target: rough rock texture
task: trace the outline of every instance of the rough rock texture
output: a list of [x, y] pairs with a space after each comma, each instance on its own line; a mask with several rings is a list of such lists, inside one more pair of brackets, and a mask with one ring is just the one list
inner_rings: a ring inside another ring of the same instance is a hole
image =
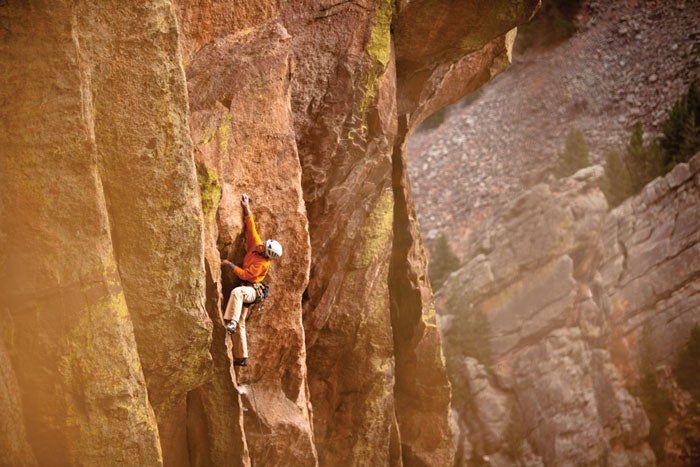
[[4, 447], [0, 454], [0, 465], [36, 465], [36, 460], [27, 439], [25, 424], [22, 418], [23, 410], [18, 383], [8, 355], [4, 343], [0, 340], [0, 395], [0, 446]]
[[[645, 441], [650, 426], [640, 402], [625, 390], [637, 381], [642, 345], [651, 344], [655, 363], [669, 365], [686, 342], [693, 324], [700, 322], [698, 299], [700, 271], [698, 198], [700, 154], [687, 163], [678, 165], [671, 173], [650, 183], [641, 193], [610, 212], [597, 185], [603, 171], [596, 165], [551, 185], [537, 185], [509, 204], [502, 215], [475, 232], [471, 251], [478, 253], [450, 278], [439, 295], [438, 309], [447, 313], [441, 318], [452, 379], [469, 388], [466, 394], [456, 398], [463, 438], [462, 461], [485, 455], [527, 459], [529, 445], [544, 464], [591, 463], [647, 465], [655, 459]], [[486, 342], [493, 362], [490, 374], [480, 369], [479, 363], [464, 355], [454, 331], [467, 314], [481, 314], [487, 318], [490, 339]], [[649, 344], [642, 338], [644, 328], [648, 330]], [[528, 443], [515, 449], [514, 439]], [[463, 307], [455, 306], [455, 296], [462, 300]]]
[[[266, 311], [249, 319], [247, 328], [251, 367], [237, 373], [237, 385], [227, 384], [229, 393], [236, 386], [243, 394], [245, 431], [252, 457], [258, 462], [276, 464], [287, 463], [309, 465], [315, 462], [306, 378], [304, 332], [301, 323], [301, 297], [308, 281], [309, 247], [307, 220], [300, 187], [301, 173], [294, 137], [290, 104], [290, 36], [280, 24], [274, 23], [251, 31], [228, 35], [204, 46], [192, 57], [187, 69], [189, 84], [192, 135], [201, 176], [203, 199], [211, 199], [212, 203], [205, 215], [210, 231], [207, 241], [207, 266], [212, 276], [210, 316], [220, 325], [219, 308], [224, 304], [218, 301], [221, 256], [240, 264], [245, 250], [240, 193], [248, 193], [253, 200], [253, 209], [261, 236], [277, 238], [285, 247], [285, 256], [275, 262], [268, 280], [274, 293], [265, 305]], [[217, 395], [208, 394], [213, 411], [209, 416], [216, 417], [237, 399], [228, 397], [217, 405]], [[216, 326], [213, 352], [220, 353], [230, 341], [220, 326]], [[213, 445], [225, 449], [228, 435], [212, 426], [208, 437]], [[222, 385], [230, 378], [230, 362], [223, 358], [217, 368]], [[260, 432], [260, 427], [284, 439], [286, 443], [268, 443]], [[227, 270], [223, 283], [226, 299], [233, 283], [233, 275]], [[251, 397], [250, 383], [257, 389], [255, 402]], [[269, 184], [260, 174], [267, 174], [274, 182]], [[260, 118], [260, 109], [265, 109], [266, 117]]]
[[[371, 464], [386, 465], [399, 459], [393, 395], [394, 362], [387, 285], [387, 259], [390, 251], [393, 197], [390, 190], [391, 146], [395, 133], [395, 80], [390, 61], [391, 39], [389, 26], [392, 16], [391, 2], [338, 3], [288, 2], [284, 14], [293, 42], [295, 66], [292, 88], [292, 105], [302, 170], [302, 185], [309, 218], [312, 258], [309, 284], [304, 305], [304, 324], [308, 354], [309, 384], [314, 411], [314, 430], [320, 465], [340, 465], [362, 459]], [[318, 48], [318, 37], [324, 37], [325, 47]]]
[[693, 324], [700, 322], [700, 155], [696, 155], [689, 163], [676, 166], [669, 174], [648, 184], [638, 196], [630, 199], [612, 211], [605, 224], [604, 235], [605, 253], [601, 270], [602, 282], [611, 304], [610, 316], [613, 333], [610, 348], [616, 364], [630, 377], [636, 377], [639, 363], [642, 332], [645, 326], [649, 329], [649, 337], [655, 363], [673, 365], [675, 356], [687, 341]]
[[[509, 204], [503, 215], [475, 234], [472, 250], [479, 253], [449, 279], [440, 294], [439, 309], [451, 313], [441, 320], [446, 338], [452, 345], [447, 350], [452, 373], [465, 364], [468, 371], [460, 376], [471, 390], [456, 403], [473, 451], [460, 453], [463, 462], [485, 456], [549, 465], [581, 463], [627, 463], [645, 465], [653, 461], [653, 455], [645, 441], [649, 425], [640, 403], [628, 393], [618, 370], [612, 365], [606, 342], [610, 333], [607, 300], [598, 270], [604, 253], [601, 236], [607, 216], [607, 204], [597, 185], [603, 170], [595, 165], [553, 185], [538, 185]], [[464, 313], [485, 316], [488, 324], [482, 331], [491, 337], [484, 344], [492, 362], [490, 372], [478, 371], [463, 356], [451, 329], [460, 329], [458, 320], [466, 318]], [[455, 296], [460, 297], [461, 306], [455, 306]]]
[[[426, 114], [484, 83], [508, 63], [513, 28], [529, 17], [537, 2], [499, 1], [484, 9], [478, 2], [369, 1], [351, 2], [151, 1], [59, 2], [7, 0], [0, 3], [0, 146], [5, 151], [0, 158], [0, 310], [2, 321], [0, 412], [14, 430], [1, 436], [3, 460], [13, 464], [264, 465], [450, 465], [454, 455], [450, 422], [450, 394], [405, 167], [407, 136]], [[233, 371], [229, 338], [221, 326], [221, 312], [234, 281], [219, 265], [223, 256], [239, 262], [243, 254], [242, 220], [238, 199], [241, 192], [250, 193], [261, 235], [279, 238], [286, 252], [268, 277], [274, 294], [249, 322], [250, 367]]]
[[674, 373], [668, 365], [660, 365], [655, 368], [660, 390], [666, 394], [671, 402], [673, 409], [664, 428], [664, 465], [693, 465], [697, 463], [700, 446], [700, 403], [688, 392], [679, 386]]
[[1, 273], [3, 334], [22, 398], [28, 439], [39, 464], [100, 463], [106, 459], [143, 464], [160, 463], [169, 441], [158, 436], [159, 429], [178, 422], [173, 409], [189, 390], [205, 381], [211, 325], [203, 312], [204, 289], [201, 212], [188, 131], [185, 78], [180, 62], [175, 18], [168, 2], [102, 2], [98, 7], [88, 2], [9, 2], [0, 5], [2, 28], [2, 132], [1, 184], [3, 268]]

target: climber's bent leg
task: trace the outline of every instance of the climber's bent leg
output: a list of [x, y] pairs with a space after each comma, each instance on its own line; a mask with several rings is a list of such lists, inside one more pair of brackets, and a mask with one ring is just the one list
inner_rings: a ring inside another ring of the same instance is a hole
[[254, 287], [244, 286], [235, 287], [232, 292], [224, 314], [224, 320], [227, 321], [231, 320], [239, 322], [242, 309], [244, 303], [251, 303], [255, 301], [256, 297], [256, 293]]
[[238, 325], [238, 331], [233, 340], [234, 347], [233, 352], [234, 358], [238, 358], [247, 359], [248, 357], [247, 341], [246, 328], [245, 324], [249, 308], [245, 307], [243, 310], [241, 318]]
[[224, 316], [225, 321], [232, 321], [226, 325], [227, 330], [231, 333], [238, 330], [237, 334], [233, 336], [233, 350], [234, 358], [247, 358], [248, 354], [247, 349], [247, 342], [245, 326], [245, 319], [248, 311], [247, 307], [243, 312], [243, 305], [253, 303], [256, 299], [256, 292], [253, 287], [245, 286], [238, 286], [232, 292]]

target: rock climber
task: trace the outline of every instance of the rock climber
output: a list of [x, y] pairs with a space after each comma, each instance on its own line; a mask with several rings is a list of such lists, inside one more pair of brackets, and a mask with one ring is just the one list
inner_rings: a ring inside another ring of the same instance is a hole
[[257, 231], [250, 208], [250, 200], [248, 195], [244, 194], [241, 197], [241, 204], [244, 210], [246, 242], [247, 252], [244, 258], [242, 267], [237, 266], [225, 259], [222, 262], [222, 266], [232, 268], [234, 273], [243, 283], [232, 290], [224, 315], [224, 321], [227, 332], [233, 335], [233, 344], [234, 366], [247, 366], [248, 355], [245, 322], [248, 312], [248, 308], [243, 309], [243, 305], [254, 303], [263, 292], [261, 283], [267, 274], [270, 266], [270, 260], [278, 258], [282, 255], [282, 246], [277, 240], [268, 239], [263, 243]]

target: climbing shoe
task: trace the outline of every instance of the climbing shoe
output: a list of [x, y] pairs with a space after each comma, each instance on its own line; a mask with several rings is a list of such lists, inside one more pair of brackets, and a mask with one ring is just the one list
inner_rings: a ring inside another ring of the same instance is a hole
[[234, 358], [234, 366], [241, 366], [246, 367], [248, 366], [247, 362], [247, 358]]
[[230, 321], [225, 325], [226, 331], [227, 329], [228, 334], [232, 334], [235, 333], [237, 326], [237, 322], [235, 321]]

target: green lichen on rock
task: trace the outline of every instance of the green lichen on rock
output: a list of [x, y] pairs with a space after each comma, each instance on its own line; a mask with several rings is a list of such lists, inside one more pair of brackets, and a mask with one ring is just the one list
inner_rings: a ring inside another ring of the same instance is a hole
[[436, 311], [435, 307], [434, 307], [431, 302], [430, 306], [424, 306], [423, 311], [421, 315], [421, 319], [426, 326], [436, 326]]
[[353, 267], [358, 268], [363, 268], [369, 266], [373, 260], [379, 255], [383, 248], [388, 247], [393, 224], [393, 206], [394, 204], [393, 195], [390, 190], [385, 190], [380, 197], [360, 232], [361, 245], [354, 252], [352, 263]]
[[390, 405], [393, 400], [393, 386], [386, 383], [387, 376], [393, 373], [393, 363], [391, 359], [376, 356], [370, 360], [372, 380], [362, 387], [362, 391], [365, 397], [361, 407], [362, 419], [362, 430], [365, 436], [357, 436], [352, 447], [353, 459], [375, 460], [382, 457], [382, 453], [377, 448], [376, 444], [377, 440], [382, 440], [388, 443], [387, 425], [391, 422]]
[[511, 25], [517, 24], [518, 20], [524, 16], [526, 3], [521, 0], [511, 0], [508, 2], [502, 2], [497, 9], [493, 17], [498, 22]]
[[205, 144], [209, 144], [214, 136], [216, 132], [216, 127], [214, 126], [208, 126], [210, 127], [205, 127], [201, 134], [200, 143]]
[[199, 141], [200, 144], [208, 145], [218, 134], [218, 138], [221, 151], [223, 152], [227, 151], [231, 130], [232, 113], [226, 112], [219, 117], [212, 117], [216, 121], [203, 128]]
[[214, 222], [219, 204], [222, 195], [222, 191], [216, 172], [203, 166], [198, 166], [198, 177], [202, 207], [202, 211], [206, 222], [210, 224]]
[[111, 291], [100, 300], [86, 306], [84, 316], [76, 322], [65, 340], [68, 346], [65, 355], [60, 359], [59, 372], [67, 388], [65, 399], [66, 415], [65, 423], [69, 427], [80, 427], [80, 435], [73, 445], [67, 447], [74, 459], [89, 464], [100, 464], [106, 459], [128, 459], [142, 463], [161, 463], [162, 459], [155, 416], [148, 400], [147, 391], [139, 356], [136, 350], [131, 319], [123, 293], [114, 291], [116, 269], [105, 273], [105, 291]]
[[220, 141], [220, 148], [223, 154], [226, 152], [228, 147], [229, 139], [231, 132], [231, 123], [232, 115], [230, 112], [226, 112], [223, 117], [222, 121], [218, 129]]
[[485, 45], [488, 40], [487, 38], [481, 35], [473, 35], [471, 34], [466, 37], [462, 39], [459, 45], [461, 49], [467, 53], [471, 53], [481, 49]]
[[378, 83], [385, 71], [390, 59], [391, 51], [391, 24], [394, 12], [394, 5], [393, 1], [387, 0], [381, 0], [378, 4], [374, 24], [369, 42], [367, 48], [367, 52], [371, 60], [368, 72], [361, 89], [363, 93], [359, 106], [359, 111], [364, 125], [368, 109], [374, 100], [377, 93]]

